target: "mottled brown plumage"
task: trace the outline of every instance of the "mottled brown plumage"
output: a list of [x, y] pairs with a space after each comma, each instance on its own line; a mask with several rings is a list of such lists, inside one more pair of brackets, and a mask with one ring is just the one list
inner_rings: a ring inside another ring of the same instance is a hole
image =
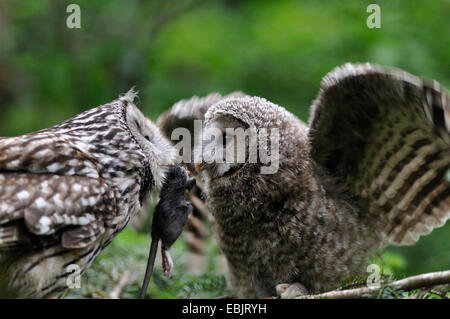
[[[179, 101], [175, 104], [170, 109], [159, 116], [156, 124], [160, 127], [166, 138], [171, 139], [172, 132], [177, 128], [182, 127], [189, 129], [192, 133], [191, 140], [193, 146], [195, 139], [201, 138], [194, 135], [194, 120], [204, 120], [204, 116], [208, 108], [212, 105], [224, 99], [232, 97], [244, 97], [244, 93], [238, 91], [222, 97], [219, 93], [212, 93], [204, 97], [199, 97], [195, 96], [189, 99]], [[211, 237], [210, 222], [212, 215], [206, 210], [201, 211], [194, 205], [192, 213], [188, 221], [187, 227], [183, 233], [183, 239], [187, 245], [186, 260], [186, 264], [187, 271], [191, 274], [199, 274], [208, 268], [210, 258], [207, 256], [206, 239]], [[200, 198], [202, 195], [203, 184], [199, 181], [189, 193]], [[181, 162], [186, 169], [195, 174], [193, 154], [191, 151], [191, 162]], [[220, 259], [221, 267], [226, 266], [224, 262]], [[179, 156], [183, 156], [183, 152], [180, 152]], [[175, 140], [180, 136], [174, 136]]]
[[[342, 279], [364, 273], [367, 256], [389, 244], [401, 245], [412, 244], [436, 227], [442, 226], [450, 216], [450, 186], [444, 175], [450, 166], [450, 113], [449, 94], [437, 82], [425, 81], [400, 70], [365, 64], [347, 64], [334, 70], [323, 79], [320, 91], [312, 106], [310, 122], [307, 126], [283, 108], [258, 97], [228, 98], [211, 104], [209, 108], [202, 107], [205, 129], [233, 127], [251, 128], [278, 128], [280, 133], [280, 166], [276, 174], [260, 174], [261, 163], [203, 164], [202, 176], [205, 180], [205, 195], [207, 203], [214, 216], [219, 247], [226, 257], [230, 268], [231, 283], [238, 297], [265, 297], [274, 295], [276, 285], [283, 283], [300, 283], [311, 292], [327, 290], [339, 285]], [[182, 114], [196, 114], [197, 105], [204, 105], [196, 99], [191, 103], [184, 103], [185, 110], [171, 115], [183, 119]]]
[[160, 134], [158, 129], [133, 104], [135, 93], [131, 91], [115, 101], [89, 110], [56, 126], [36, 132], [16, 137], [0, 137], [0, 297], [61, 297], [67, 289], [67, 277], [73, 273], [67, 267], [74, 264], [79, 266], [81, 274], [120, 231], [125, 227], [132, 216], [139, 212], [142, 202], [152, 190], [161, 187], [164, 176], [164, 168], [174, 157], [173, 147]]

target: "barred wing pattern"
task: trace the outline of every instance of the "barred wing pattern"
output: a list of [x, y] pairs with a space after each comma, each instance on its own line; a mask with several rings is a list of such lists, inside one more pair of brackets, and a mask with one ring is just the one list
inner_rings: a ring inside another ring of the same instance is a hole
[[368, 64], [347, 64], [329, 73], [323, 80], [319, 94], [312, 108], [309, 134], [313, 149], [313, 156], [316, 161], [338, 179], [339, 183], [344, 184], [361, 209], [361, 218], [367, 222], [370, 228], [379, 233], [386, 244], [406, 245], [415, 243], [421, 235], [428, 234], [432, 229], [443, 225], [450, 216], [450, 183], [444, 178], [450, 166], [450, 106], [448, 93], [439, 83], [420, 79], [401, 70], [389, 69]]

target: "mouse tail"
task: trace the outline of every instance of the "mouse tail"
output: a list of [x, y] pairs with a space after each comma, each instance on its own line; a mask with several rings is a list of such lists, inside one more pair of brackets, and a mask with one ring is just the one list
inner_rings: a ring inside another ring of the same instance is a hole
[[151, 244], [146, 270], [144, 279], [140, 295], [140, 299], [144, 299], [146, 295], [147, 290], [153, 270], [157, 251], [159, 240], [160, 239], [154, 238], [153, 237]]

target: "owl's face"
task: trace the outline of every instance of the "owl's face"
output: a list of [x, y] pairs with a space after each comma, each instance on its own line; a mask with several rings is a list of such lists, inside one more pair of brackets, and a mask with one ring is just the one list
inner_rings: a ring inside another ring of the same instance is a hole
[[202, 162], [198, 167], [207, 174], [210, 179], [216, 179], [233, 175], [245, 167], [248, 160], [248, 153], [249, 139], [245, 137], [241, 138], [232, 132], [244, 131], [249, 128], [246, 124], [234, 117], [225, 115], [213, 120], [206, 125], [203, 132], [202, 141], [202, 153], [198, 152], [202, 157]]
[[[227, 99], [211, 107], [205, 115], [205, 126], [203, 130], [202, 141], [196, 145], [201, 145], [201, 150], [195, 149], [196, 162], [201, 164], [195, 166], [206, 178], [209, 185], [215, 186], [227, 184], [233, 181], [237, 183], [243, 178], [247, 180], [259, 176], [269, 180], [272, 176], [277, 175], [285, 168], [290, 168], [292, 164], [298, 163], [299, 153], [308, 151], [305, 145], [305, 125], [297, 120], [293, 120], [295, 117], [284, 109], [264, 99], [253, 97]], [[198, 155], [202, 156], [201, 161]]]
[[149, 164], [155, 179], [155, 183], [156, 187], [161, 188], [163, 181], [164, 171], [163, 167], [169, 164], [174, 160], [176, 155], [175, 150], [167, 139], [163, 137], [158, 128], [150, 119], [146, 118], [138, 108], [132, 104], [127, 105], [126, 118], [129, 129], [149, 160]]

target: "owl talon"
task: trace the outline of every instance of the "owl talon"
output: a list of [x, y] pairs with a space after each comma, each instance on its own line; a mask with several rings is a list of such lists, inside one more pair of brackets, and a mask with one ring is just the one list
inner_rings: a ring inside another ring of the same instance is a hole
[[287, 283], [283, 283], [285, 284], [280, 284], [276, 286], [276, 291], [278, 296], [282, 299], [290, 299], [304, 295], [305, 295], [309, 294], [308, 290], [302, 284], [298, 283], [293, 283], [291, 284]]

